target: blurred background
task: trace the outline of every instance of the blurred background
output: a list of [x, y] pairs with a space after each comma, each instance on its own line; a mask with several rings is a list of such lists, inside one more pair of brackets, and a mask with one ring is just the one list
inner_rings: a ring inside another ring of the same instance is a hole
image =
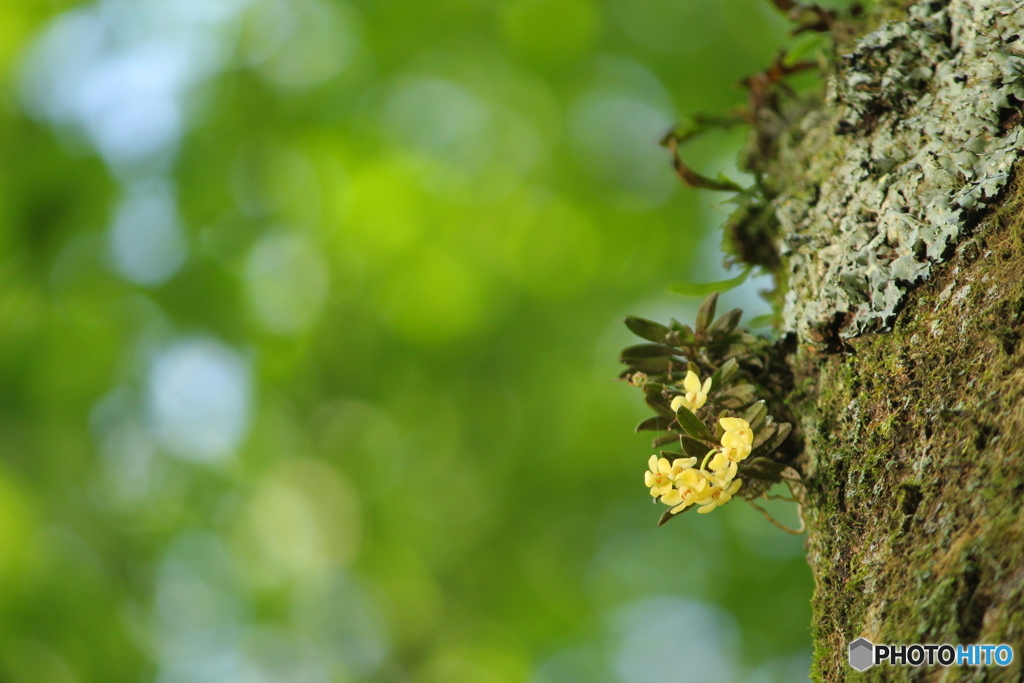
[[[626, 313], [691, 321], [698, 302], [666, 294], [668, 283], [725, 278], [719, 246], [723, 196], [681, 188], [655, 139], [683, 113], [730, 108], [746, 98], [736, 81], [766, 67], [787, 38], [788, 23], [764, 0], [90, 0], [5, 0], [0, 15], [0, 680], [11, 683], [642, 683], [773, 683], [807, 678], [811, 580], [799, 538], [783, 534], [742, 503], [655, 528], [659, 512], [642, 483], [651, 438], [632, 429], [648, 413], [637, 391], [617, 381], [617, 350], [633, 341], [620, 321]], [[708, 136], [683, 151], [702, 173], [731, 173], [745, 132], [738, 130]], [[771, 284], [756, 277], [726, 297], [753, 317], [769, 310], [756, 293]]]

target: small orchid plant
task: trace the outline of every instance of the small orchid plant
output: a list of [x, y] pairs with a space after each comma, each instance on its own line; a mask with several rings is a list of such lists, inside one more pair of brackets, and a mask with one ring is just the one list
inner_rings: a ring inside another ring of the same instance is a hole
[[665, 431], [651, 444], [656, 449], [672, 444], [680, 450], [663, 450], [649, 458], [645, 481], [651, 496], [668, 506], [658, 525], [690, 509], [706, 514], [727, 503], [736, 495], [746, 500], [776, 526], [791, 533], [802, 533], [781, 525], [753, 500], [768, 497], [767, 491], [774, 483], [787, 482], [794, 497], [783, 498], [796, 502], [800, 491], [800, 475], [781, 458], [778, 451], [792, 431], [790, 423], [776, 423], [761, 395], [767, 395], [751, 379], [765, 367], [764, 353], [769, 342], [738, 326], [742, 309], [734, 309], [714, 320], [718, 294], [714, 292], [701, 303], [694, 329], [672, 320], [669, 327], [634, 315], [626, 318], [626, 327], [649, 342], [623, 349], [620, 360], [629, 367], [619, 376], [644, 392], [645, 399], [656, 415], [639, 423], [636, 431]]

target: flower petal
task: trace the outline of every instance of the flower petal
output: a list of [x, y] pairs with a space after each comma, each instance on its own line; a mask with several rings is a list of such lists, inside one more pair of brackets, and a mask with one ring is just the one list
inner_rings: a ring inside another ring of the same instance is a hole
[[687, 392], [699, 392], [701, 388], [701, 384], [698, 376], [691, 370], [689, 370], [683, 382], [683, 384]]
[[745, 420], [741, 418], [727, 417], [722, 417], [719, 421], [721, 426], [726, 432], [737, 431], [744, 429], [749, 429], [749, 423]]

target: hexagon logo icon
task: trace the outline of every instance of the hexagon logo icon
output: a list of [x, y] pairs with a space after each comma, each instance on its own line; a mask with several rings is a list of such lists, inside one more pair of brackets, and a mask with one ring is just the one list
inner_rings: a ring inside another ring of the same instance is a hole
[[851, 666], [858, 671], [863, 671], [874, 665], [873, 656], [874, 645], [869, 641], [864, 638], [859, 638], [849, 644], [849, 662]]

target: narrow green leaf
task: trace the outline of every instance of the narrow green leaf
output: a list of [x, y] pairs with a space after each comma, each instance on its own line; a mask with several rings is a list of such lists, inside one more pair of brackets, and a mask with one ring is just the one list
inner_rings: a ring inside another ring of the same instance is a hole
[[736, 410], [743, 408], [751, 404], [756, 398], [754, 386], [746, 383], [734, 386], [716, 396], [714, 400], [721, 406]]
[[[782, 62], [784, 66], [791, 67], [797, 64], [800, 60], [814, 52], [819, 51], [827, 51], [829, 46], [829, 37], [824, 34], [813, 32], [804, 32], [794, 45], [784, 56]], [[695, 127], [696, 123], [690, 123], [690, 127]]]
[[712, 391], [723, 390], [735, 376], [739, 370], [739, 366], [735, 358], [729, 358], [712, 376]]
[[776, 314], [772, 313], [754, 317], [748, 321], [747, 325], [753, 329], [767, 327], [774, 327], [777, 320]]
[[683, 449], [688, 456], [703, 459], [711, 449], [708, 445], [701, 441], [695, 439], [686, 434], [680, 434], [679, 440]]
[[685, 508], [678, 513], [673, 514], [670, 510], [666, 510], [660, 517], [658, 522], [658, 526], [661, 527], [673, 518], [681, 515], [698, 506], [692, 505]]
[[763, 423], [767, 414], [767, 408], [763, 400], [757, 402], [750, 406], [744, 414], [743, 419], [747, 421], [753, 431], [756, 433], [758, 429]]
[[665, 445], [674, 441], [678, 442], [681, 435], [675, 432], [660, 436], [652, 440], [652, 449], [657, 449], [664, 445]]
[[676, 416], [679, 423], [683, 430], [692, 437], [698, 440], [715, 441], [714, 436], [704, 423], [693, 413], [686, 408], [681, 406], [676, 412]]
[[632, 360], [644, 360], [652, 358], [669, 357], [679, 354], [679, 350], [672, 346], [654, 343], [648, 344], [640, 344], [631, 346], [624, 349], [620, 352], [620, 359], [624, 362], [628, 362]]
[[752, 452], [757, 449], [772, 437], [777, 432], [777, 427], [774, 422], [768, 422], [756, 435], [751, 446]]
[[673, 133], [679, 145], [710, 130], [730, 128], [734, 126], [746, 124], [746, 119], [734, 112], [713, 112], [709, 113], [695, 113], [683, 119], [669, 132]]
[[641, 421], [635, 428], [635, 432], [646, 431], [663, 431], [669, 428], [669, 425], [673, 423], [674, 419], [662, 415], [658, 415]]
[[782, 472], [789, 466], [766, 457], [759, 457], [745, 461], [742, 465], [737, 475], [739, 477], [757, 479], [767, 481], [776, 482], [781, 481]]
[[626, 316], [625, 323], [628, 329], [638, 336], [649, 341], [661, 344], [669, 343], [669, 337], [672, 333], [671, 329], [659, 323], [637, 316]]
[[776, 424], [776, 429], [772, 438], [752, 451], [752, 455], [763, 456], [768, 456], [781, 446], [791, 431], [792, 427], [789, 423]]
[[743, 311], [739, 308], [735, 308], [722, 315], [708, 329], [708, 334], [714, 336], [723, 336], [728, 335], [733, 332], [737, 326], [742, 316]]
[[695, 344], [695, 337], [693, 329], [690, 326], [680, 323], [673, 318], [670, 324], [671, 330], [676, 334], [679, 346], [689, 346]]
[[748, 268], [735, 277], [729, 279], [705, 283], [694, 283], [682, 281], [673, 283], [669, 288], [669, 292], [688, 297], [699, 297], [706, 296], [712, 293], [719, 293], [728, 291], [744, 283], [747, 279], [751, 270]]
[[666, 403], [662, 393], [665, 387], [663, 384], [651, 382], [644, 385], [643, 390], [645, 398], [645, 402], [658, 414], [663, 416], [671, 420], [675, 417], [674, 413]]
[[696, 339], [701, 340], [706, 336], [707, 328], [710, 323], [714, 319], [717, 301], [719, 295], [718, 291], [714, 291], [703, 300], [700, 306], [696, 317], [695, 328]]
[[655, 397], [650, 395], [645, 395], [645, 402], [659, 415], [671, 420], [674, 416], [674, 415], [669, 406], [665, 405], [664, 400], [659, 396]]
[[635, 372], [642, 372], [646, 374], [650, 377], [667, 373], [670, 365], [675, 371], [684, 366], [684, 361], [670, 356], [658, 356], [660, 357], [641, 358], [619, 361], [627, 364]]

